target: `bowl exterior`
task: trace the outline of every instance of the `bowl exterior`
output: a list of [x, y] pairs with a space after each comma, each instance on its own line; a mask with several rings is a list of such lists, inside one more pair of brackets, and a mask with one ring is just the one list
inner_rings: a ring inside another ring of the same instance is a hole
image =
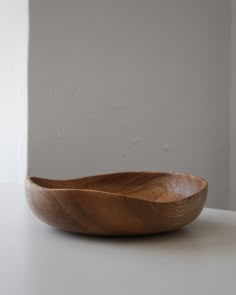
[[202, 210], [206, 201], [207, 195], [207, 186], [197, 193], [189, 197], [173, 202], [154, 202], [148, 201], [96, 191], [69, 189], [47, 189], [36, 185], [27, 179], [25, 185], [25, 189], [28, 203], [35, 215], [41, 220], [50, 225], [67, 231], [85, 234], [100, 235], [138, 235], [159, 233], [178, 229], [191, 222], [198, 217]]

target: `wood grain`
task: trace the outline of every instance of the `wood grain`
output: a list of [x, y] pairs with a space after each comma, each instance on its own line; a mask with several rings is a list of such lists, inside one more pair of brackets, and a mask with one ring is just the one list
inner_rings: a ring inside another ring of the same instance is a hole
[[36, 216], [49, 225], [68, 231], [86, 234], [103, 235], [132, 235], [158, 233], [173, 230], [181, 227], [193, 221], [201, 212], [204, 206], [207, 195], [208, 185], [206, 180], [188, 174], [176, 173], [144, 172], [124, 172], [93, 176], [70, 180], [52, 180], [34, 177], [29, 177], [26, 179], [25, 186], [28, 203]]

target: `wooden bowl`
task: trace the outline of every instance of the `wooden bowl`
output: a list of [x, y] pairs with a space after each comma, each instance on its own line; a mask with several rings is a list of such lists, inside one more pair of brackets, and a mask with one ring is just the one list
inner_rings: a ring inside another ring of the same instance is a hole
[[133, 235], [157, 233], [174, 230], [188, 224], [198, 217], [204, 206], [207, 195], [208, 185], [206, 180], [188, 174], [176, 173], [144, 172], [124, 172], [80, 178], [71, 180], [52, 180], [34, 177], [28, 177], [25, 184], [27, 199], [29, 204], [34, 214], [47, 224], [67, 231], [85, 234], [104, 235]]

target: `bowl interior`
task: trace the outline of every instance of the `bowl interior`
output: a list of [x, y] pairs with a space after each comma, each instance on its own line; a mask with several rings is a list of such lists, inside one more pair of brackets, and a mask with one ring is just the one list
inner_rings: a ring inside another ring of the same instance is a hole
[[77, 189], [98, 191], [108, 193], [112, 195], [123, 195], [139, 199], [162, 202], [168, 202], [173, 201], [191, 196], [199, 192], [207, 186], [207, 182], [201, 178], [186, 174], [176, 173], [166, 173], [144, 172], [128, 172], [126, 173], [117, 173], [87, 177], [70, 180], [54, 180], [32, 177], [31, 181], [42, 187], [49, 189]]

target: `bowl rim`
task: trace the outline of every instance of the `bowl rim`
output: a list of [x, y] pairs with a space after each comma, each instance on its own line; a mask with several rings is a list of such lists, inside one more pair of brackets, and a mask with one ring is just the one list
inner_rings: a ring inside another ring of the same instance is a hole
[[[118, 197], [133, 199], [141, 201], [156, 203], [173, 203], [182, 201], [186, 199], [188, 199], [197, 195], [201, 192], [207, 189], [208, 191], [208, 181], [202, 177], [193, 175], [189, 173], [182, 172], [168, 171], [162, 172], [164, 171], [124, 171], [120, 172], [116, 172], [100, 174], [85, 176], [79, 178], [63, 179], [54, 179], [39, 177], [31, 176], [27, 176], [25, 180], [25, 185], [26, 187], [27, 183], [41, 189], [41, 190], [50, 191], [55, 191], [60, 192], [64, 191], [91, 192], [96, 193], [100, 195], [112, 195]], [[119, 193], [110, 192], [101, 190], [90, 189], [80, 188], [48, 188], [40, 185], [35, 182], [34, 179], [47, 180], [62, 182], [78, 180], [79, 179], [83, 179], [95, 177], [112, 175], [121, 174], [127, 174], [125, 173], [129, 173], [152, 174], [156, 174], [177, 175], [184, 176], [200, 180], [202, 183], [202, 188], [197, 191], [196, 193], [188, 195], [183, 198], [176, 200], [175, 200], [168, 202], [164, 202], [159, 200], [157, 201], [153, 201], [146, 199], [141, 199], [134, 197], [136, 196], [131, 196]]]

